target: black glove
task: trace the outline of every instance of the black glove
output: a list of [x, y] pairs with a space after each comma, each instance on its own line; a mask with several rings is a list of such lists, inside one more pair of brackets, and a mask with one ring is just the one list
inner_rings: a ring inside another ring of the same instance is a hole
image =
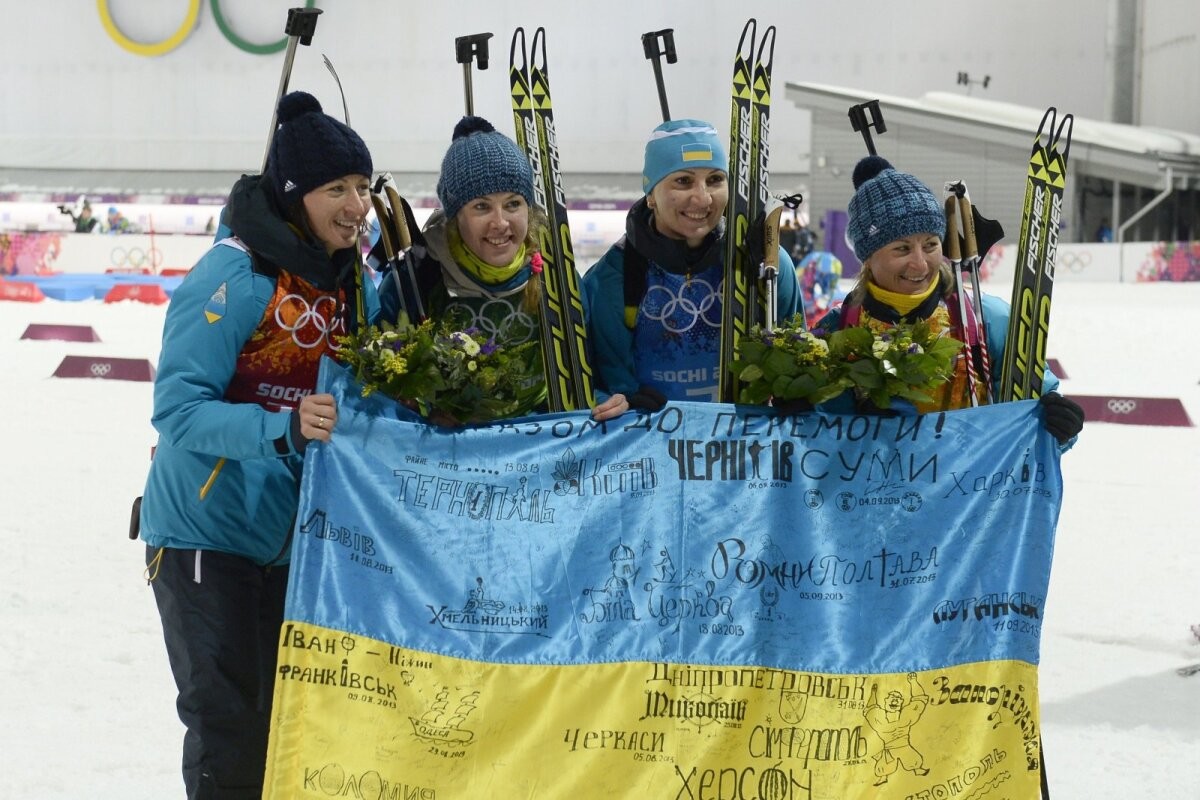
[[1040, 397], [1039, 401], [1043, 410], [1043, 424], [1047, 431], [1051, 433], [1060, 444], [1064, 444], [1077, 435], [1082, 429], [1085, 419], [1085, 413], [1081, 406], [1070, 399], [1056, 392], [1050, 392]]
[[630, 408], [640, 410], [652, 412], [658, 412], [667, 404], [667, 398], [660, 391], [650, 386], [642, 385], [631, 395], [627, 397]]
[[810, 402], [801, 398], [789, 399], [773, 398], [772, 405], [780, 416], [792, 416], [813, 411], [815, 406]]

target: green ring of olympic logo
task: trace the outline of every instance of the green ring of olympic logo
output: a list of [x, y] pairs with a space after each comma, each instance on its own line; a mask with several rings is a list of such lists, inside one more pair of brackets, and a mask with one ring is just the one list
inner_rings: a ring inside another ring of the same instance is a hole
[[[173, 34], [158, 42], [139, 42], [128, 37], [118, 26], [109, 8], [109, 0], [97, 0], [97, 7], [102, 24], [109, 37], [126, 51], [144, 57], [154, 57], [166, 54], [176, 49], [186, 40], [197, 25], [203, 0], [187, 0], [187, 10], [183, 22]], [[283, 50], [287, 44], [288, 36], [267, 44], [255, 44], [240, 37], [231, 27], [221, 11], [220, 0], [209, 0], [216, 25], [226, 39], [240, 50], [255, 55], [269, 55]], [[304, 8], [309, 9], [314, 8], [315, 0], [304, 0]]]

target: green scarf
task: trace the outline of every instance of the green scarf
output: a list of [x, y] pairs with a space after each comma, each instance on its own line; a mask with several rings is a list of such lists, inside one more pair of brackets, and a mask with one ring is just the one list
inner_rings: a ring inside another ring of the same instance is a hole
[[494, 266], [484, 261], [466, 246], [456, 226], [450, 225], [447, 229], [447, 241], [451, 255], [457, 264], [473, 277], [486, 285], [497, 285], [502, 284], [513, 278], [526, 263], [526, 245], [522, 243], [513, 260], [506, 266]]

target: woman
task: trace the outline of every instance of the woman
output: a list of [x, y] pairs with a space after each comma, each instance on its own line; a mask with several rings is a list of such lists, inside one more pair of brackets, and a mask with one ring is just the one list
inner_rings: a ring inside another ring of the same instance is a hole
[[[897, 324], [926, 320], [934, 332], [944, 332], [963, 342], [977, 341], [980, 321], [986, 333], [987, 364], [973, 364], [965, 351], [956, 361], [953, 377], [938, 389], [929, 403], [916, 406], [917, 413], [964, 408], [988, 402], [989, 393], [981, 375], [1002, 359], [1010, 312], [1007, 303], [993, 296], [982, 294], [983, 321], [975, 320], [967, 303], [967, 319], [962, 319], [953, 275], [942, 254], [942, 240], [946, 230], [944, 210], [931, 191], [914, 176], [895, 170], [889, 162], [875, 155], [862, 159], [852, 173], [856, 191], [850, 202], [847, 235], [862, 266], [858, 282], [841, 307], [831, 311], [817, 324], [817, 330], [828, 332], [855, 325], [864, 325], [880, 333]], [[1062, 444], [1072, 439], [1082, 427], [1083, 411], [1077, 404], [1053, 391], [1060, 381], [1047, 370], [1042, 399], [1047, 427]], [[848, 396], [822, 406], [828, 411], [854, 412]], [[993, 379], [999, 379], [998, 369], [990, 369]]]
[[302, 454], [308, 440], [328, 440], [335, 416], [331, 395], [314, 395], [319, 357], [336, 352], [335, 336], [378, 317], [378, 297], [364, 274], [357, 242], [367, 212], [372, 160], [358, 134], [323, 112], [309, 94], [295, 92], [280, 98], [276, 131], [264, 175], [243, 177], [232, 189], [225, 236], [204, 255], [173, 294], [166, 316], [154, 395], [153, 424], [160, 434], [140, 510], [140, 536], [146, 543], [147, 573], [157, 602], [178, 694], [177, 710], [186, 728], [182, 769], [188, 798], [261, 796], [277, 649], [283, 615], [291, 532], [297, 510]]
[[[539, 229], [545, 227], [545, 218], [533, 207], [533, 174], [528, 160], [515, 143], [482, 118], [468, 115], [456, 125], [451, 143], [443, 159], [437, 190], [442, 209], [431, 216], [424, 229], [425, 249], [414, 257], [416, 278], [424, 314], [436, 320], [448, 320], [461, 329], [475, 328], [493, 336], [500, 347], [540, 341], [541, 262], [539, 252]], [[404, 306], [395, 271], [386, 273], [379, 284], [383, 319], [396, 322]], [[616, 393], [593, 408], [593, 419], [612, 419], [629, 409], [624, 396]], [[545, 389], [531, 398], [522, 414], [534, 411], [545, 402]]]
[[[646, 144], [643, 171], [644, 198], [635, 203], [627, 215], [626, 234], [583, 276], [589, 314], [588, 327], [594, 354], [597, 381], [603, 390], [627, 394], [633, 407], [658, 411], [669, 400], [717, 401], [725, 243], [723, 222], [729, 191], [725, 149], [713, 126], [694, 119], [678, 119], [657, 126]], [[787, 319], [798, 310], [799, 295], [795, 271], [788, 254], [780, 249], [776, 318]]]

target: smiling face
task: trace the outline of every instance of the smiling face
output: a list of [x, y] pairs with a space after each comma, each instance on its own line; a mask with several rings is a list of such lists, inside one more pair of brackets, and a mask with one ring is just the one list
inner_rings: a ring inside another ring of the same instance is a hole
[[686, 241], [689, 247], [697, 247], [717, 225], [724, 213], [728, 197], [727, 175], [723, 170], [699, 167], [672, 172], [655, 185], [647, 199], [647, 204], [654, 213], [655, 228], [666, 237]]
[[303, 207], [309, 226], [313, 233], [322, 243], [329, 254], [337, 250], [353, 246], [357, 243], [360, 228], [370, 207], [370, 181], [368, 176], [351, 174], [330, 181], [312, 190], [302, 197]]
[[508, 267], [515, 258], [526, 237], [529, 225], [529, 207], [523, 195], [509, 192], [498, 192], [475, 198], [467, 203], [458, 211], [455, 218], [463, 242], [471, 252], [490, 265], [498, 267]]
[[918, 233], [889, 242], [868, 257], [866, 265], [870, 270], [871, 278], [876, 285], [885, 290], [900, 294], [920, 294], [928, 290], [937, 277], [942, 261], [941, 238], [933, 233]]

